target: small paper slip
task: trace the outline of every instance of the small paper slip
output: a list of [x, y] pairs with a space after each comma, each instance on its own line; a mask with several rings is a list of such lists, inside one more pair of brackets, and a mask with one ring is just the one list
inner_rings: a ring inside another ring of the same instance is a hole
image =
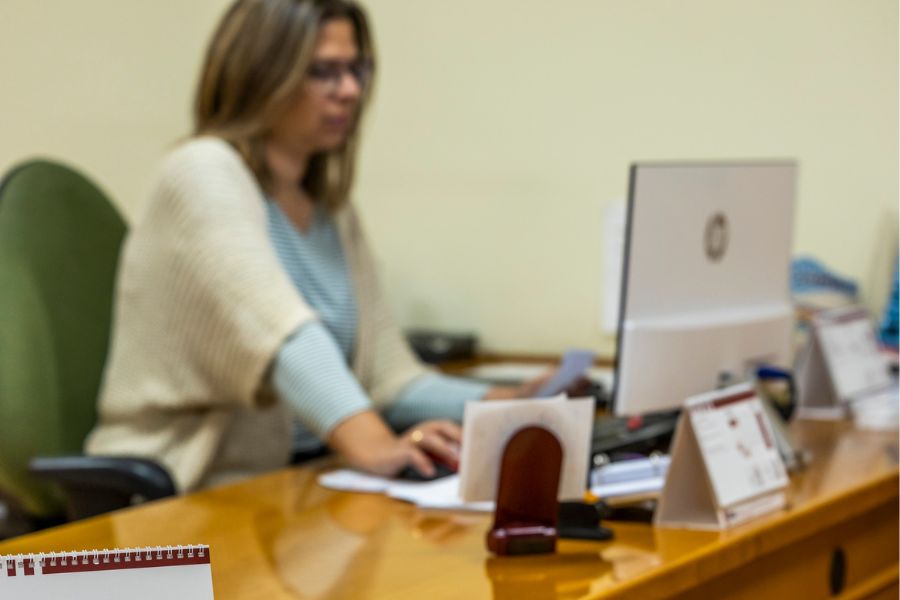
[[494, 508], [494, 502], [462, 502], [459, 493], [460, 476], [454, 475], [427, 482], [410, 482], [368, 475], [347, 469], [327, 472], [319, 476], [318, 483], [322, 486], [333, 490], [368, 493], [383, 493], [392, 498], [412, 503], [421, 509], [484, 512], [491, 512]]
[[539, 398], [551, 397], [562, 393], [582, 377], [586, 376], [595, 359], [595, 353], [585, 350], [570, 350], [565, 353], [559, 366], [552, 378], [534, 395]]
[[120, 600], [125, 597], [131, 600], [213, 600], [209, 549], [206, 545], [164, 547], [0, 556], [0, 598], [14, 598], [18, 600]]

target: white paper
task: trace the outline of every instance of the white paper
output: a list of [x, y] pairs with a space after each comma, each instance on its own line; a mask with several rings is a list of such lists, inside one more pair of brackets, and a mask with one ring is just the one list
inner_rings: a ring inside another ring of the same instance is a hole
[[615, 462], [594, 469], [591, 474], [591, 484], [596, 485], [655, 478], [664, 478], [672, 458], [667, 455], [644, 458], [639, 458]]
[[719, 507], [728, 507], [753, 497], [784, 488], [788, 483], [787, 473], [774, 440], [774, 434], [758, 398], [755, 394], [747, 399], [716, 405], [725, 399], [750, 392], [752, 388], [746, 384], [715, 392], [692, 397], [686, 404], [694, 433]]
[[419, 482], [411, 482], [369, 475], [348, 469], [341, 469], [319, 475], [318, 484], [332, 490], [367, 493], [383, 493], [392, 498], [410, 502], [423, 509], [486, 512], [491, 512], [494, 508], [494, 502], [464, 502], [459, 495], [460, 476], [453, 475], [431, 481]]
[[591, 493], [602, 499], [613, 499], [634, 496], [644, 496], [657, 493], [663, 489], [668, 468], [671, 460], [669, 455], [633, 459], [616, 462], [594, 469], [591, 474]]
[[492, 512], [494, 508], [494, 501], [474, 502], [464, 502], [460, 496], [460, 478], [457, 474], [428, 482], [396, 482], [389, 486], [387, 493], [390, 497], [412, 503], [422, 509], [470, 511], [475, 512]]
[[663, 489], [665, 481], [665, 477], [651, 477], [642, 479], [621, 481], [593, 485], [590, 490], [592, 494], [601, 499], [610, 499], [628, 496], [648, 494], [659, 492]]
[[595, 358], [595, 353], [588, 350], [573, 349], [566, 352], [563, 357], [558, 368], [551, 379], [534, 395], [539, 398], [551, 397], [563, 393], [581, 378], [585, 377]]
[[[210, 564], [196, 564], [143, 568], [132, 567], [126, 569], [72, 573], [41, 574], [38, 566], [35, 575], [26, 575], [18, 568], [16, 576], [8, 577], [5, 567], [0, 570], [0, 598], [22, 600], [119, 600], [126, 598], [133, 600], [213, 600]], [[4, 565], [7, 557], [0, 557]]]
[[595, 409], [594, 398], [570, 399], [559, 398], [548, 400], [510, 400], [467, 403], [465, 408], [460, 468], [460, 497], [469, 502], [491, 501], [495, 499], [502, 455], [507, 443], [515, 433], [526, 426], [535, 425], [545, 427], [557, 436], [563, 448], [563, 460], [559, 493], [559, 499], [582, 499], [586, 488], [590, 439]]
[[370, 475], [348, 469], [340, 469], [318, 475], [318, 484], [326, 488], [341, 491], [371, 493], [384, 493], [390, 485], [392, 480], [387, 478]]

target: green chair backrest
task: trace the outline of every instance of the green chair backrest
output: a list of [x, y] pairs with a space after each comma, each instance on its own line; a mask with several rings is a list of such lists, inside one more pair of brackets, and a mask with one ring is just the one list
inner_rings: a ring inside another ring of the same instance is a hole
[[104, 194], [85, 177], [62, 165], [40, 160], [26, 163], [12, 170], [0, 184], [0, 494], [34, 516], [50, 516], [59, 509], [59, 500], [53, 489], [30, 478], [26, 463], [34, 456], [81, 453], [84, 438], [95, 423], [97, 396], [108, 346], [115, 275], [121, 243], [127, 226]]

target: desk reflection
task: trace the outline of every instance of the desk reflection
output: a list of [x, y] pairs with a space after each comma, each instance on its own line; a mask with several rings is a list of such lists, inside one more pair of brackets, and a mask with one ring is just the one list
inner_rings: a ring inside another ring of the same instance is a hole
[[485, 570], [491, 582], [494, 600], [561, 600], [582, 598], [590, 591], [593, 581], [612, 568], [597, 553], [580, 553], [509, 557], [492, 557], [485, 560]]
[[257, 528], [262, 546], [269, 555], [274, 573], [289, 594], [298, 599], [325, 600], [340, 598], [364, 598], [384, 574], [383, 557], [387, 555], [386, 548], [404, 542], [400, 538], [406, 538], [406, 543], [421, 549], [423, 545], [438, 548], [454, 544], [468, 536], [473, 519], [462, 515], [421, 512], [411, 505], [403, 505], [382, 495], [368, 494], [311, 494], [294, 507], [302, 510], [280, 510], [257, 514]]
[[392, 510], [391, 503], [383, 496], [359, 494], [342, 494], [323, 498], [321, 502], [305, 506], [301, 512], [278, 511], [274, 513], [257, 515], [262, 544], [269, 554], [275, 575], [295, 598], [320, 600], [351, 597], [369, 585], [377, 563], [368, 557], [380, 555]]

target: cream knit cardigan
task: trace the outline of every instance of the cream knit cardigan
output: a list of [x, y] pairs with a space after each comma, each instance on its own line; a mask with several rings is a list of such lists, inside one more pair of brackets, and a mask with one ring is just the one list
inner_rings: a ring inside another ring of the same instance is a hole
[[[240, 156], [228, 143], [214, 137], [189, 140], [165, 159], [144, 212], [127, 238], [120, 262], [111, 345], [99, 405], [99, 423], [85, 442], [88, 453], [143, 456], [158, 460], [171, 472], [181, 492], [284, 466], [291, 452], [291, 416], [286, 405], [272, 395], [266, 374], [284, 340], [302, 324], [317, 317], [282, 269], [269, 238], [263, 192]], [[415, 358], [393, 322], [378, 288], [372, 259], [353, 209], [346, 206], [335, 215], [358, 304], [358, 329], [352, 370], [377, 407], [389, 405], [403, 387], [425, 370]]]

